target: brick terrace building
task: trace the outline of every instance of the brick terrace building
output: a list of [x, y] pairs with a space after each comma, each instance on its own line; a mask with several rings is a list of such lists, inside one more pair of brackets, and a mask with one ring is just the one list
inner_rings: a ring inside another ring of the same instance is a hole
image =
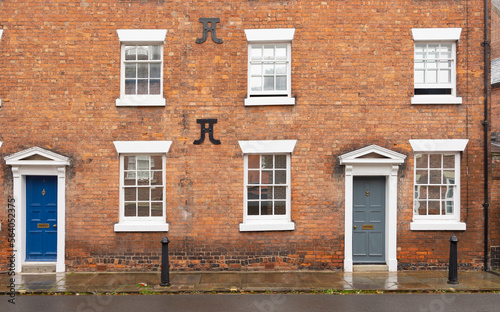
[[[484, 266], [484, 129], [484, 1], [413, 1], [166, 1], [156, 0], [12, 1], [0, 1], [0, 138], [1, 266], [20, 272], [50, 264], [56, 271], [129, 270], [159, 270], [162, 237], [168, 235], [172, 270], [336, 269], [351, 271], [359, 264], [381, 265], [384, 270], [445, 268], [448, 262], [450, 235], [459, 237], [459, 265], [476, 270]], [[203, 36], [204, 26], [213, 30]], [[15, 245], [9, 244], [15, 234]]]

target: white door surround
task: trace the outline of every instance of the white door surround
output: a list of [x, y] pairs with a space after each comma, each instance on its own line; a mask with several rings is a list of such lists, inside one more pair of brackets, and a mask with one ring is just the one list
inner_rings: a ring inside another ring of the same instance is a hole
[[26, 253], [26, 176], [57, 176], [57, 208], [57, 259], [55, 263], [56, 268], [56, 272], [65, 272], [65, 206], [66, 166], [70, 165], [69, 158], [38, 147], [34, 147], [5, 157], [6, 164], [12, 166], [13, 180], [13, 197], [15, 201], [15, 242], [14, 246], [15, 268], [16, 273], [22, 272], [22, 267], [25, 263]]
[[385, 247], [386, 263], [389, 272], [393, 272], [397, 271], [397, 257], [396, 253], [397, 245], [397, 193], [398, 185], [397, 181], [399, 165], [404, 163], [406, 156], [402, 154], [386, 149], [376, 145], [371, 145], [339, 156], [340, 164], [345, 166], [345, 230], [344, 253], [344, 272], [353, 272], [352, 236], [353, 216], [353, 176], [386, 176], [386, 224]]

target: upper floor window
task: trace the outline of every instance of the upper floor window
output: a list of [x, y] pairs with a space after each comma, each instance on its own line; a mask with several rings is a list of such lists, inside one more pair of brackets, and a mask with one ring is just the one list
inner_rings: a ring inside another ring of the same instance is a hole
[[457, 91], [456, 82], [456, 62], [457, 64], [456, 52], [457, 42], [460, 38], [461, 28], [428, 28], [426, 29], [412, 29], [414, 44], [414, 96], [412, 99], [412, 104], [462, 104], [462, 98], [456, 96]]
[[166, 154], [171, 146], [171, 141], [115, 141], [114, 143], [120, 158], [120, 197], [119, 222], [114, 227], [116, 232], [139, 232], [168, 231], [168, 225], [166, 222], [166, 188], [165, 182], [166, 174]]
[[295, 226], [291, 219], [291, 154], [296, 143], [296, 140], [278, 140], [274, 141], [240, 141], [239, 143], [244, 155], [244, 195], [243, 222], [240, 226], [240, 231], [262, 231], [285, 230], [294, 230]]
[[464, 150], [468, 140], [410, 140], [414, 153], [414, 198], [413, 221], [411, 224], [411, 230], [465, 230], [466, 224], [460, 222], [460, 153]]
[[291, 98], [291, 42], [294, 36], [295, 29], [254, 29], [245, 31], [248, 43], [248, 93], [245, 101], [245, 105], [291, 105], [295, 104], [295, 98]]
[[163, 94], [163, 45], [167, 30], [117, 30], [121, 45], [121, 71], [120, 98], [116, 100], [116, 106], [165, 106], [165, 101]]

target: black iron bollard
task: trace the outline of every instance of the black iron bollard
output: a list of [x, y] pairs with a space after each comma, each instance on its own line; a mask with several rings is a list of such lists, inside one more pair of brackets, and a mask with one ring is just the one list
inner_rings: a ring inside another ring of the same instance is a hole
[[458, 238], [453, 234], [451, 238], [449, 239], [450, 243], [450, 247], [449, 266], [449, 271], [448, 284], [458, 284], [458, 274], [457, 253], [457, 246]]
[[169, 286], [171, 285], [169, 279], [169, 268], [168, 247], [168, 243], [170, 242], [166, 236], [165, 235], [161, 242], [162, 244], [162, 255], [161, 276], [161, 282], [160, 286]]

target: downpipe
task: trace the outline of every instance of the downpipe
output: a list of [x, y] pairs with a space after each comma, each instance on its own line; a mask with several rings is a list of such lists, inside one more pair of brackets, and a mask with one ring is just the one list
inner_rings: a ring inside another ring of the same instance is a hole
[[489, 0], [484, 0], [484, 40], [483, 44], [484, 52], [484, 119], [483, 123], [484, 133], [484, 203], [482, 204], [484, 213], [484, 267], [485, 271], [489, 271], [488, 259], [489, 223], [489, 153], [489, 123], [488, 119], [489, 113], [488, 109], [489, 89], [490, 82], [489, 79], [489, 70], [490, 66], [489, 61], [489, 57], [490, 45], [488, 33], [489, 12], [488, 7]]

